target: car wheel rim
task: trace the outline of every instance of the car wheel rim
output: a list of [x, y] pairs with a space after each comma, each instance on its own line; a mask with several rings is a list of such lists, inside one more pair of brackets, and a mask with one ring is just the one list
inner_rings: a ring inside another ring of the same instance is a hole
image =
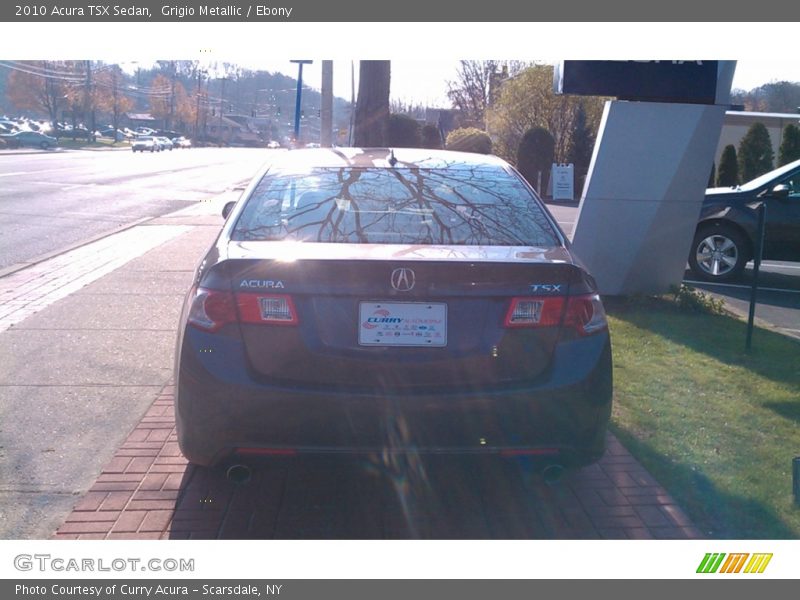
[[721, 235], [711, 235], [702, 240], [697, 246], [696, 259], [698, 266], [707, 274], [713, 276], [724, 276], [731, 272], [735, 267], [738, 261], [738, 249], [735, 243], [728, 237]]

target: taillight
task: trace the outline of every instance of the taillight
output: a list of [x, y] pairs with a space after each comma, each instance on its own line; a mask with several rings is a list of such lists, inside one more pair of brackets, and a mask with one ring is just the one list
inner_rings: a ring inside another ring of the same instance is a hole
[[235, 295], [230, 292], [198, 288], [192, 301], [187, 322], [198, 328], [211, 332], [215, 332], [227, 324], [239, 321], [250, 324], [297, 325], [297, 314], [291, 297], [283, 295], [268, 295], [245, 293]]
[[580, 296], [570, 297], [568, 300], [567, 310], [565, 316], [565, 327], [571, 327], [581, 335], [590, 335], [607, 329], [607, 321], [605, 312], [599, 294], [589, 294]]
[[250, 324], [298, 325], [297, 313], [290, 295], [267, 295], [255, 293], [241, 293], [236, 295], [237, 303], [242, 322]]
[[561, 325], [563, 315], [563, 325], [572, 329], [581, 335], [589, 335], [607, 329], [606, 317], [599, 295], [595, 294], [568, 297], [559, 296], [541, 297], [518, 297], [512, 298], [505, 320], [505, 327], [512, 328], [521, 328], [552, 327]]
[[197, 288], [189, 311], [188, 322], [198, 328], [213, 332], [218, 330], [223, 326], [237, 320], [233, 293], [202, 288]]
[[514, 297], [511, 301], [505, 320], [505, 327], [541, 327], [558, 326], [561, 321], [565, 298], [561, 297]]

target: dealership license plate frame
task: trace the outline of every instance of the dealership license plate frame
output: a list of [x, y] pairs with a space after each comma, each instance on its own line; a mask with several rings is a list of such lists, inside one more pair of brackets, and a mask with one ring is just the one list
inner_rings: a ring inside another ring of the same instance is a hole
[[[385, 347], [426, 347], [441, 348], [447, 346], [447, 304], [440, 302], [427, 302], [361, 301], [359, 305], [358, 342], [360, 346]], [[401, 322], [367, 322], [371, 318], [401, 319]]]

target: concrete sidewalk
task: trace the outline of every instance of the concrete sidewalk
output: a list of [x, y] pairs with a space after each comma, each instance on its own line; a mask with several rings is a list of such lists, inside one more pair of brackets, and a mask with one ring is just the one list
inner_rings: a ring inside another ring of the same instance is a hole
[[4, 538], [49, 538], [148, 409], [171, 376], [176, 330], [181, 304], [199, 259], [220, 228], [219, 204], [231, 196], [221, 196], [209, 203], [203, 203], [91, 243], [0, 279], [0, 503], [0, 535]]
[[385, 461], [376, 456], [359, 459], [324, 456], [279, 457], [257, 470], [249, 485], [232, 485], [219, 470], [198, 469], [186, 464], [175, 443], [171, 380], [177, 322], [182, 301], [200, 257], [220, 229], [220, 208], [234, 193], [149, 222], [0, 279], [0, 472], [0, 535], [6, 539], [171, 538], [675, 538], [702, 537], [678, 506], [612, 435], [608, 454], [599, 464], [569, 475], [559, 485], [547, 486], [525, 461], [488, 457], [423, 457], [416, 461]]

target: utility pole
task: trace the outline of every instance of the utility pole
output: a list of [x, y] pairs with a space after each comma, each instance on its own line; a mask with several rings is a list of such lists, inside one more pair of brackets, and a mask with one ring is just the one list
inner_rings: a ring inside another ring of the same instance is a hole
[[196, 71], [197, 80], [196, 101], [196, 111], [194, 133], [195, 143], [199, 137], [199, 123], [200, 107], [201, 85], [201, 70], [198, 68]]
[[298, 74], [296, 94], [295, 120], [294, 133], [294, 141], [296, 145], [299, 141], [300, 122], [301, 110], [302, 80], [303, 68], [303, 64], [310, 64], [314, 61], [308, 60], [291, 60], [290, 62], [298, 64]]
[[84, 119], [86, 119], [87, 113], [91, 112], [91, 116], [89, 126], [89, 132], [87, 135], [87, 142], [94, 142], [95, 138], [94, 133], [96, 128], [94, 106], [91, 98], [92, 92], [92, 76], [91, 61], [86, 59], [86, 85], [84, 99]]
[[170, 102], [168, 122], [167, 121], [165, 129], [172, 130], [173, 118], [174, 118], [175, 98], [176, 76], [177, 78], [176, 67], [176, 61], [170, 61], [171, 67], [171, 85]]
[[219, 142], [218, 146], [222, 148], [222, 121], [224, 102], [225, 84], [227, 77], [223, 77], [222, 80], [221, 96], [220, 101], [219, 121], [218, 130], [218, 138]]
[[333, 61], [329, 60], [322, 60], [322, 67], [321, 98], [321, 106], [320, 143], [322, 147], [332, 147], [333, 111]]

